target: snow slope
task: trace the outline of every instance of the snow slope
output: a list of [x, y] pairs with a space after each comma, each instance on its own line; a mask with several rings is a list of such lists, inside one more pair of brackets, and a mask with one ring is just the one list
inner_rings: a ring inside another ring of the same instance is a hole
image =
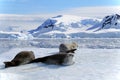
[[8, 26], [10, 27], [6, 28], [6, 32], [0, 32], [0, 38], [4, 38], [17, 39], [33, 39], [33, 37], [36, 38], [120, 38], [120, 15], [116, 14], [112, 14], [114, 15], [109, 15], [104, 17], [103, 19], [93, 18], [85, 17], [81, 17], [70, 15], [59, 15], [48, 19], [36, 29], [31, 30], [27, 32], [24, 30], [19, 31], [20, 27], [18, 26]]
[[58, 49], [56, 48], [34, 48], [30, 47], [28, 48], [17, 48], [11, 49], [8, 51], [1, 53], [0, 54], [0, 80], [37, 80], [120, 80], [120, 76], [119, 78], [120, 72], [120, 50], [118, 49], [80, 49], [80, 48], [77, 50], [74, 58], [75, 64], [70, 66], [63, 66], [51, 65], [47, 65], [40, 63], [29, 64], [21, 66], [4, 69], [4, 65], [3, 62], [6, 61], [11, 60], [19, 51], [26, 50], [31, 50], [35, 52], [36, 57], [44, 56], [46, 55], [50, 55], [58, 51]]
[[104, 17], [102, 20], [100, 19], [95, 18], [81, 17], [69, 15], [59, 15], [46, 20], [45, 22], [36, 29], [29, 31], [34, 37], [39, 38], [120, 38], [120, 15], [116, 14], [112, 14], [114, 15], [109, 15]]
[[81, 17], [70, 15], [58, 15], [58, 16], [50, 18], [51, 19], [48, 19], [41, 25], [36, 29], [29, 31], [34, 37], [51, 38], [51, 37], [54, 38], [60, 38], [73, 37], [71, 36], [70, 35], [70, 34], [82, 32], [84, 32], [90, 27], [97, 24], [100, 20], [101, 19], [91, 18], [93, 19], [85, 17]]
[[32, 39], [33, 38], [32, 35], [23, 33], [21, 32], [6, 32], [0, 31], [0, 38], [13, 39], [17, 39], [21, 40]]
[[[113, 29], [114, 30], [115, 28], [117, 32], [118, 29], [120, 32], [119, 28], [120, 30], [120, 15], [116, 14], [112, 15], [109, 15], [104, 17], [102, 21], [96, 26], [94, 26], [91, 28], [89, 29], [98, 28], [97, 32], [98, 31], [103, 30], [105, 29], [109, 31], [109, 29]], [[112, 31], [113, 30], [111, 30], [111, 31]]]

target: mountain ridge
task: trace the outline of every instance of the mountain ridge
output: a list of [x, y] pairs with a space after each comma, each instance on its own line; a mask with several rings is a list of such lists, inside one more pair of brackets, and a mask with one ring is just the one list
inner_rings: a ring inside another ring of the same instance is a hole
[[[50, 35], [59, 34], [68, 36], [67, 34], [76, 32], [80, 32], [87, 31], [87, 29], [93, 25], [97, 24], [99, 21], [99, 19], [93, 18], [94, 19], [84, 17], [80, 17], [71, 15], [59, 15], [48, 19], [41, 25], [36, 29], [29, 31], [34, 37], [38, 37], [39, 35], [39, 38], [42, 34], [45, 35], [43, 34], [49, 35], [50, 33]], [[49, 34], [47, 34], [48, 32]]]
[[1, 37], [0, 38], [13, 38], [28, 39], [33, 38], [31, 39], [36, 38], [120, 38], [119, 36], [120, 34], [120, 15], [118, 14], [114, 14], [112, 15], [108, 15], [106, 16], [102, 19], [86, 17], [82, 17], [71, 15], [59, 15], [49, 18], [42, 24], [35, 29], [33, 29], [27, 32], [27, 31], [22, 30], [22, 31], [18, 33], [14, 33], [14, 34], [11, 32], [16, 31], [17, 31], [19, 27], [16, 27], [16, 26], [12, 28], [13, 27], [8, 28], [9, 32], [7, 34], [7, 31], [3, 33], [4, 32], [0, 32]]

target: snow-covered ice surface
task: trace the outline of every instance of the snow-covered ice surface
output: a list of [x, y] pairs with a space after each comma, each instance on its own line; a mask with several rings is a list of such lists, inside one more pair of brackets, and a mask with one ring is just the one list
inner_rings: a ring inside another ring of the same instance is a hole
[[80, 48], [77, 50], [74, 58], [75, 64], [74, 64], [70, 66], [66, 66], [48, 65], [40, 63], [36, 63], [24, 65], [21, 66], [8, 68], [4, 69], [4, 65], [3, 62], [6, 61], [10, 60], [19, 52], [23, 50], [30, 50], [34, 51], [36, 57], [40, 57], [53, 54], [56, 52], [58, 52], [58, 48], [39, 48], [31, 47], [27, 47], [25, 48], [15, 48], [9, 49], [6, 51], [0, 53], [0, 80], [120, 80], [120, 76], [119, 78], [120, 72], [120, 50], [118, 49], [96, 49], [84, 48]]
[[[45, 39], [25, 40], [14, 40], [0, 39], [0, 80], [43, 80], [120, 80], [120, 76], [119, 78], [120, 72], [120, 39], [118, 38], [99, 38], [88, 38], [84, 39]], [[59, 51], [58, 48], [59, 44], [65, 42], [77, 42], [79, 46], [78, 50], [77, 50], [74, 58], [75, 64], [74, 64], [70, 66], [64, 66], [52, 65], [48, 65], [41, 63], [36, 63], [19, 66], [15, 67], [7, 68], [5, 70], [3, 62], [5, 61], [9, 61], [14, 58], [17, 53], [21, 51], [27, 50], [32, 51], [30, 50], [34, 51], [36, 58], [48, 55], [51, 55]]]

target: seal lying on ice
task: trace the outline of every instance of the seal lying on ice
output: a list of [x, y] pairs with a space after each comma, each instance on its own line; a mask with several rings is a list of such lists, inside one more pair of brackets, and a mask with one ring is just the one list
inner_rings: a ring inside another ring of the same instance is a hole
[[35, 59], [35, 57], [33, 51], [22, 51], [20, 52], [15, 56], [13, 60], [6, 62], [4, 62], [5, 66], [5, 68], [10, 67], [22, 65], [26, 64]]
[[[53, 55], [45, 56], [45, 57], [38, 58], [31, 61], [30, 63], [36, 63], [36, 62], [41, 62], [46, 64], [55, 64], [55, 65], [71, 65], [74, 64], [73, 57], [75, 56], [70, 52], [75, 50], [67, 51], [67, 52], [63, 52], [59, 54], [53, 54]], [[66, 54], [66, 53], [69, 53], [69, 54]], [[76, 50], [76, 49], [75, 49]]]

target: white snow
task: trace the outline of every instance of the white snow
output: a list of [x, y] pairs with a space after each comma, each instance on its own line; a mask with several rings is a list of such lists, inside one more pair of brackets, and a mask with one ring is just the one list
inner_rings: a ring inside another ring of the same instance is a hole
[[58, 52], [58, 48], [39, 48], [31, 47], [28, 47], [24, 48], [14, 48], [9, 50], [5, 52], [1, 52], [0, 55], [0, 80], [37, 80], [120, 80], [120, 76], [119, 78], [120, 72], [120, 50], [118, 49], [90, 49], [84, 48], [86, 49], [80, 48], [77, 50], [74, 58], [75, 64], [74, 64], [70, 66], [62, 66], [52, 65], [48, 65], [41, 63], [36, 63], [24, 65], [21, 66], [8, 68], [4, 69], [4, 65], [3, 63], [4, 61], [8, 61], [12, 59], [17, 53], [23, 50], [30, 50], [34, 51], [36, 57], [40, 57], [53, 54], [56, 52]]
[[58, 16], [47, 19], [45, 22], [36, 29], [30, 31], [30, 32], [34, 37], [39, 38], [114, 38], [112, 37], [117, 38], [119, 38], [120, 31], [119, 26], [120, 19], [120, 15], [116, 14], [112, 15], [105, 16], [103, 19], [93, 18], [85, 17], [81, 17], [70, 15], [58, 15]]
[[[75, 23], [73, 22], [80, 21], [80, 18], [76, 16], [70, 15], [59, 15], [55, 17], [53, 17], [50, 19], [57, 20], [56, 24], [64, 23], [64, 24], [68, 25], [72, 22]], [[68, 17], [69, 17], [69, 18], [68, 19]]]
[[[48, 19], [42, 24], [35, 29], [31, 30], [27, 32], [26, 30], [22, 30], [21, 32], [18, 30], [21, 30], [19, 25], [13, 26], [8, 26], [10, 27], [6, 28], [6, 31], [2, 32], [0, 32], [0, 38], [6, 38], [23, 39], [33, 39], [33, 37], [36, 38], [120, 38], [120, 20], [120, 15], [116, 14], [112, 14], [114, 15], [109, 15], [104, 17], [103, 19], [95, 18], [86, 17], [82, 17], [71, 15], [60, 15], [53, 17], [52, 17]], [[3, 33], [5, 34], [2, 34]]]
[[53, 36], [61, 37], [61, 35], [65, 35], [65, 37], [68, 36], [70, 36], [70, 34], [75, 33], [84, 32], [89, 28], [96, 24], [99, 24], [97, 23], [101, 20], [100, 19], [94, 18], [85, 17], [81, 17], [70, 15], [58, 15], [58, 16], [47, 19], [45, 22], [36, 29], [30, 31], [31, 34], [35, 37], [43, 38], [43, 36], [48, 36], [55, 37]]
[[34, 37], [30, 34], [26, 34], [21, 32], [10, 32], [0, 31], [0, 38], [13, 39], [17, 39], [21, 40], [32, 39]]

